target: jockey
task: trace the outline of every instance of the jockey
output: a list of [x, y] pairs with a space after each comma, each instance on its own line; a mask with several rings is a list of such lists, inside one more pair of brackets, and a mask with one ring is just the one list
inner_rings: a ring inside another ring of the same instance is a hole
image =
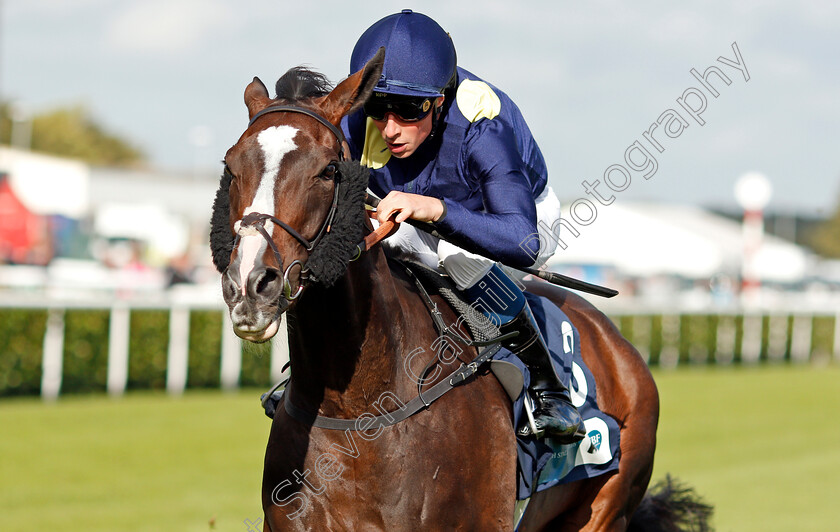
[[[560, 217], [560, 204], [548, 183], [544, 159], [520, 111], [505, 93], [456, 65], [456, 52], [450, 37], [433, 19], [406, 9], [374, 23], [359, 39], [352, 53], [350, 71], [357, 72], [383, 45], [386, 51], [382, 75], [364, 108], [341, 122], [353, 155], [371, 170], [369, 189], [382, 199], [376, 211], [380, 223], [394, 216], [397, 223], [410, 219], [432, 223], [440, 234], [456, 239], [462, 248], [404, 224], [383, 245], [436, 269], [442, 268], [482, 313], [499, 326], [503, 334], [517, 330], [519, 334], [504, 344], [530, 368], [530, 395], [537, 436], [548, 435], [561, 442], [579, 441], [583, 436], [582, 420], [565, 387], [555, 373], [546, 346], [522, 291], [496, 262], [515, 267], [540, 266], [555, 252], [556, 240], [538, 237], [538, 221], [548, 228]], [[532, 434], [529, 424], [518, 429], [522, 435]]]

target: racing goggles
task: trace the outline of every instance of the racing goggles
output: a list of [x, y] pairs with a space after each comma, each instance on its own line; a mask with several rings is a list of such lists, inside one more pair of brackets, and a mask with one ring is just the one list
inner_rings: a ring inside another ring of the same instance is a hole
[[388, 113], [394, 113], [401, 121], [408, 122], [412, 122], [419, 121], [425, 118], [432, 109], [433, 103], [431, 98], [420, 98], [408, 96], [401, 96], [387, 95], [387, 98], [383, 97], [378, 97], [374, 93], [364, 105], [364, 111], [367, 116], [376, 121], [383, 121]]

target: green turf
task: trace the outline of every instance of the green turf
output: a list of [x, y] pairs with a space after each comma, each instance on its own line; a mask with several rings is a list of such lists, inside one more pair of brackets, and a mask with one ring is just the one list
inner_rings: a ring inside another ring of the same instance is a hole
[[714, 521], [718, 531], [819, 531], [840, 530], [840, 396], [840, 366], [818, 367], [763, 366], [750, 368], [715, 369], [710, 367], [655, 373], [660, 393], [661, 409], [654, 480], [669, 472], [693, 487], [716, 508]]
[[260, 487], [263, 455], [270, 421], [261, 413], [256, 390], [248, 393], [195, 392], [173, 399], [161, 394], [135, 393], [116, 401], [103, 396], [63, 397], [55, 404], [43, 404], [38, 400], [4, 400], [0, 405], [0, 531], [51, 530], [86, 531], [247, 531], [243, 520], [261, 518]]
[[[195, 391], [174, 399], [158, 393], [134, 393], [116, 401], [103, 396], [63, 397], [55, 404], [43, 404], [39, 399], [8, 399], [0, 401], [0, 531], [57, 530], [82, 531], [248, 531], [244, 521], [261, 517], [259, 493], [264, 447], [270, 422], [260, 412], [257, 390], [233, 394]], [[702, 368], [655, 373], [662, 401], [655, 480], [668, 472], [697, 489], [716, 509], [714, 523], [720, 531], [836, 530], [840, 521], [840, 430], [837, 425], [840, 408], [840, 367], [768, 367], [717, 370]]]

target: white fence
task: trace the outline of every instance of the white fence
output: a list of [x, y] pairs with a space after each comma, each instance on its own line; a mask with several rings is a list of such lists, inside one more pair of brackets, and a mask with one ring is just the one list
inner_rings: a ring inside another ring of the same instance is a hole
[[[737, 361], [746, 365], [768, 362], [791, 362], [795, 363], [840, 361], [840, 315], [815, 312], [782, 313], [778, 312], [755, 312], [714, 314], [693, 312], [670, 313], [613, 315], [613, 319], [624, 324], [628, 319], [630, 332], [623, 331], [646, 360], [650, 363], [656, 343], [656, 364], [665, 368], [672, 368], [684, 363], [699, 365], [703, 364], [730, 365]], [[653, 335], [654, 324], [658, 321], [658, 335]], [[818, 332], [814, 325], [818, 323], [822, 324]]]
[[[238, 388], [242, 366], [242, 341], [234, 334], [227, 310], [222, 305], [195, 298], [191, 299], [175, 296], [140, 301], [93, 299], [71, 301], [55, 301], [42, 298], [7, 300], [0, 300], [0, 308], [11, 309], [47, 309], [47, 315], [42, 356], [41, 397], [54, 400], [61, 392], [64, 361], [65, 317], [66, 310], [109, 310], [109, 322], [106, 389], [113, 396], [123, 395], [128, 383], [130, 325], [131, 310], [165, 310], [169, 312], [169, 338], [167, 350], [166, 389], [169, 394], [181, 394], [187, 386], [190, 318], [192, 312], [202, 310], [218, 310], [222, 316], [220, 378], [221, 389], [229, 390]], [[271, 345], [270, 376], [275, 383], [285, 377], [282, 368], [289, 359], [287, 338], [285, 334], [277, 334]]]
[[[820, 362], [840, 361], [840, 312], [794, 310], [790, 312], [768, 312], [732, 310], [714, 314], [707, 311], [671, 309], [663, 312], [648, 308], [635, 313], [625, 310], [607, 309], [608, 314], [626, 330], [629, 323], [629, 338], [646, 359], [664, 367], [675, 367], [681, 364], [755, 364], [763, 361]], [[41, 394], [45, 399], [55, 399], [61, 392], [64, 360], [65, 314], [67, 310], [88, 309], [109, 311], [109, 322], [106, 389], [109, 394], [117, 396], [124, 393], [128, 382], [130, 325], [130, 315], [133, 310], [165, 310], [169, 312], [169, 333], [166, 368], [166, 389], [169, 394], [182, 394], [187, 385], [190, 319], [192, 311], [218, 310], [222, 315], [220, 382], [221, 389], [234, 389], [239, 386], [242, 363], [242, 341], [233, 334], [227, 311], [217, 298], [185, 297], [173, 293], [153, 300], [130, 300], [112, 299], [61, 301], [33, 298], [0, 299], [0, 308], [46, 309], [48, 315], [43, 342]], [[289, 358], [286, 334], [278, 334], [271, 346], [270, 375], [273, 383], [284, 378], [282, 368]], [[815, 324], [819, 322], [820, 334], [816, 334]]]

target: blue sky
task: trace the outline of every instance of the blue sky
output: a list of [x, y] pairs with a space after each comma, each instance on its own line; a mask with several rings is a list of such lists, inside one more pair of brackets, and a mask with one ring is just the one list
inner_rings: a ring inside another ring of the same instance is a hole
[[[709, 206], [735, 207], [734, 182], [747, 171], [760, 171], [771, 180], [774, 191], [769, 210], [827, 214], [837, 208], [840, 197], [840, 67], [840, 2], [705, 2], [681, 8], [673, 2], [480, 2], [429, 1], [413, 6], [405, 2], [352, 3], [337, 1], [289, 2], [253, 0], [2, 0], [0, 22], [0, 94], [35, 112], [62, 105], [84, 104], [109, 128], [129, 138], [146, 151], [155, 167], [188, 169], [196, 165], [212, 170], [246, 125], [243, 89], [255, 74], [270, 87], [284, 70], [299, 63], [314, 66], [336, 82], [348, 74], [349, 53], [361, 31], [381, 17], [409, 6], [433, 17], [453, 36], [461, 65], [506, 91], [522, 109], [547, 159], [552, 184], [565, 202], [587, 196], [582, 183], [599, 181], [613, 164], [624, 164], [625, 150], [637, 141], [653, 151], [642, 135], [668, 108], [684, 114], [689, 124], [677, 138], [663, 137], [655, 174], [647, 180], [637, 171], [616, 200], [672, 201]], [[703, 71], [715, 64], [732, 79], [730, 85], [712, 81], [721, 95], [707, 98], [702, 125], [687, 116], [676, 101], [689, 87], [702, 88], [689, 69]], [[717, 61], [720, 56], [735, 60], [732, 43], [736, 42], [751, 79]], [[204, 148], [193, 146], [197, 131], [208, 141]]]

